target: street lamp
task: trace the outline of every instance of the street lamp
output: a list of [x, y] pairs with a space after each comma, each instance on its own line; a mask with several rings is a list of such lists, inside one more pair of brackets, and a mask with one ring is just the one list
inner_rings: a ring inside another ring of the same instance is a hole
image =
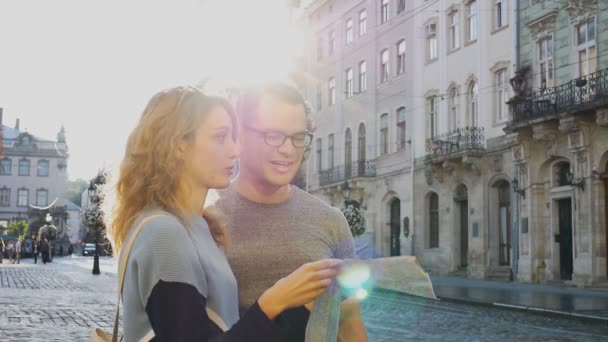
[[342, 188], [342, 193], [344, 197], [346, 203], [349, 200], [351, 192], [351, 189], [347, 181], [343, 183]]
[[[95, 276], [100, 274], [99, 262], [98, 243], [98, 228], [96, 223], [93, 223], [94, 239], [95, 244], [94, 261], [92, 272]], [[97, 205], [96, 196], [96, 184], [92, 180], [88, 189], [88, 193], [90, 201], [90, 209]]]
[[525, 189], [520, 189], [519, 186], [518, 179], [516, 178], [514, 178], [512, 182], [513, 190], [516, 194], [517, 193], [525, 199]]

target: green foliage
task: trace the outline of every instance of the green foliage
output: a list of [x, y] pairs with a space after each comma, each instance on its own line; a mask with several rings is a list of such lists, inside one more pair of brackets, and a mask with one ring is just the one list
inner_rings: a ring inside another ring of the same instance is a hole
[[84, 190], [89, 186], [88, 182], [80, 178], [75, 180], [71, 180], [67, 182], [67, 187], [65, 195], [65, 198], [79, 206], [81, 206], [81, 195]]
[[91, 198], [91, 206], [85, 210], [82, 216], [82, 222], [85, 227], [97, 234], [105, 232], [105, 224], [103, 207], [103, 203], [105, 198], [104, 185], [106, 184], [107, 176], [106, 172], [102, 170], [98, 174], [92, 181], [92, 183], [95, 189], [93, 196]]
[[349, 225], [351, 232], [354, 237], [361, 235], [365, 232], [366, 228], [366, 223], [363, 211], [357, 206], [351, 205], [353, 204], [349, 204], [342, 208], [342, 212], [344, 215]]
[[17, 236], [20, 238], [24, 238], [29, 229], [29, 225], [27, 221], [25, 220], [15, 220], [10, 222], [7, 228], [8, 235], [12, 235]]

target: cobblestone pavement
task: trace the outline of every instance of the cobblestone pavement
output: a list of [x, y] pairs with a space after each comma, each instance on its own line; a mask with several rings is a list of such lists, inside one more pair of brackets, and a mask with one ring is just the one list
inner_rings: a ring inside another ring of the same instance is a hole
[[[89, 341], [91, 328], [100, 326], [110, 331], [116, 303], [116, 277], [113, 269], [114, 265], [111, 259], [101, 259], [102, 274], [98, 276], [91, 275], [92, 258], [81, 257], [72, 259], [56, 259], [53, 263], [45, 265], [32, 265], [29, 259], [18, 265], [0, 264], [0, 341]], [[478, 306], [443, 302], [429, 301], [387, 292], [377, 291], [362, 303], [363, 315], [371, 341], [441, 340], [450, 341], [501, 341], [505, 340], [536, 341], [595, 341], [608, 339], [608, 325], [570, 319]]]

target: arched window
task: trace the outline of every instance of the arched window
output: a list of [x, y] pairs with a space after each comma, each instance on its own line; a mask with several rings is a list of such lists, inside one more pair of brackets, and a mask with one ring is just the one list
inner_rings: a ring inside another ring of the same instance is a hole
[[400, 150], [405, 149], [406, 141], [406, 126], [405, 107], [401, 107], [397, 109], [397, 124], [396, 122], [397, 130], [397, 149]]
[[358, 175], [364, 175], [366, 166], [366, 130], [365, 126], [362, 122], [359, 126], [358, 139]]
[[554, 186], [565, 186], [570, 185], [570, 183], [568, 179], [568, 175], [570, 172], [570, 164], [567, 162], [561, 162], [554, 166], [555, 171], [554, 176]]
[[345, 135], [345, 154], [344, 158], [345, 164], [345, 174], [347, 179], [351, 177], [352, 173], [352, 134], [350, 128], [347, 128]]
[[452, 89], [449, 95], [449, 120], [450, 130], [454, 131], [457, 127], [458, 105], [458, 93], [456, 89]]
[[390, 50], [386, 49], [381, 52], [380, 77], [380, 83], [383, 83], [387, 81], [389, 76], [389, 51]]
[[469, 88], [469, 123], [470, 127], [478, 127], [478, 86], [476, 82], [472, 82]]
[[386, 113], [380, 116], [380, 154], [383, 155], [388, 153], [388, 114]]
[[498, 193], [499, 239], [499, 265], [510, 265], [510, 243], [511, 237], [510, 230], [510, 198], [511, 190], [508, 182], [504, 181], [500, 181], [496, 186]]

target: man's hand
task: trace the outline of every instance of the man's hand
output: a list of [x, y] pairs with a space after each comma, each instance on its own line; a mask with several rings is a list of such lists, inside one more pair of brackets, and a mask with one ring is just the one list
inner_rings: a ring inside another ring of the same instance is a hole
[[354, 299], [347, 299], [340, 304], [340, 318], [338, 334], [338, 342], [367, 342], [368, 339], [364, 325], [361, 317], [360, 306], [358, 301]]
[[[359, 302], [355, 299], [345, 299], [340, 305], [340, 317], [338, 333], [338, 342], [367, 342], [368, 338], [366, 332], [361, 316]], [[314, 302], [310, 302], [304, 305], [312, 313]]]

